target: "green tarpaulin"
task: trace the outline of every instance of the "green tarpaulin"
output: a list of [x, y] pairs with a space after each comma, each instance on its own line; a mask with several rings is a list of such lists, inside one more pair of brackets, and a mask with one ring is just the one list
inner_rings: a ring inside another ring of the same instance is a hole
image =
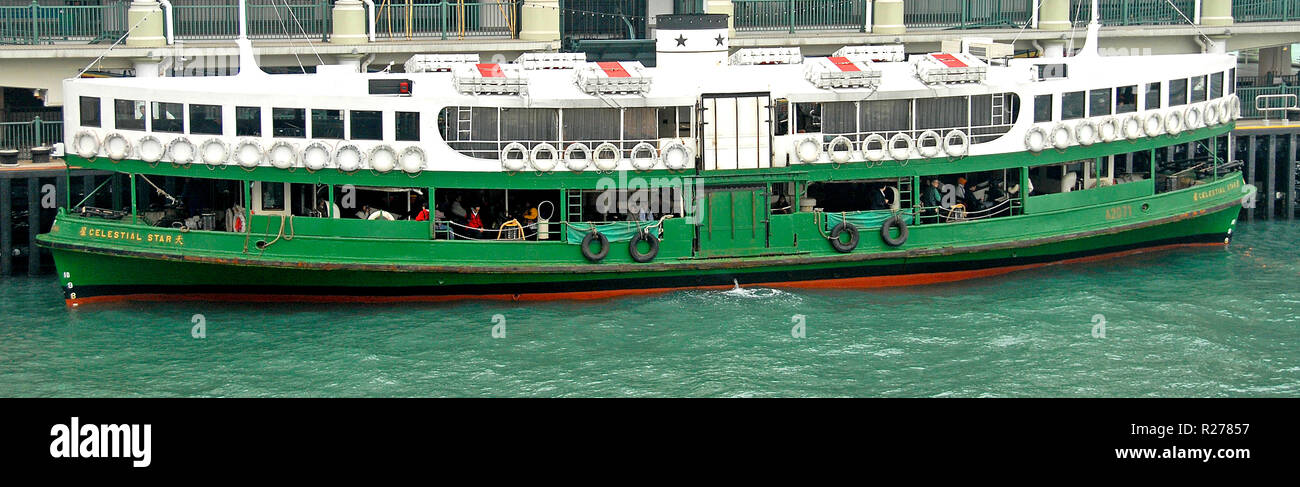
[[860, 230], [875, 228], [880, 228], [885, 220], [892, 216], [894, 212], [890, 210], [873, 210], [871, 211], [845, 212], [843, 213], [825, 213], [826, 218], [824, 219], [825, 228], [828, 232], [841, 222], [846, 220]]
[[573, 223], [567, 224], [566, 241], [571, 244], [579, 244], [593, 228], [602, 234], [611, 242], [630, 241], [640, 229], [651, 228], [656, 236], [661, 236], [661, 229], [659, 222], [651, 221], [644, 222], [619, 222], [599, 224]]

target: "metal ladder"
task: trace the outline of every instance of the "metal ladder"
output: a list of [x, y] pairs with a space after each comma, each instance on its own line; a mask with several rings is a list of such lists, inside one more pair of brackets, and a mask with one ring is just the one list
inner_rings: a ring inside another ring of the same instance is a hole
[[581, 190], [575, 189], [570, 189], [567, 193], [567, 218], [569, 222], [584, 222], [582, 214], [583, 207], [582, 202], [582, 194]]
[[470, 140], [472, 131], [472, 108], [467, 106], [457, 106], [457, 140], [464, 141]]
[[992, 95], [991, 94], [992, 104], [991, 108], [992, 110], [992, 125], [1002, 125], [1006, 123], [1005, 102], [1004, 93], [997, 93]]

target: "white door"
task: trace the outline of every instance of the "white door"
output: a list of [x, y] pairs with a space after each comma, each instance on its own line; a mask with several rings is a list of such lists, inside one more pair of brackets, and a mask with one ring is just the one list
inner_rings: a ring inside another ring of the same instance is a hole
[[765, 168], [771, 167], [771, 155], [770, 138], [771, 132], [770, 95], [706, 95], [702, 100], [702, 150], [705, 170], [723, 170]]

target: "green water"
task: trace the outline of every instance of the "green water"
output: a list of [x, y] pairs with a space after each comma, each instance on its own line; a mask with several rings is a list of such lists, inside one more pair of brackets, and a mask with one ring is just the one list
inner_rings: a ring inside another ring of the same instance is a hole
[[[206, 303], [135, 304], [64, 309], [54, 277], [0, 279], [0, 396], [1119, 396], [1294, 396], [1300, 393], [1300, 247], [1300, 225], [1283, 223], [1243, 223], [1231, 247], [1169, 251], [1087, 264], [1055, 266], [970, 282], [882, 291], [791, 291], [759, 289], [725, 292], [694, 291], [589, 302], [267, 306]], [[207, 338], [193, 338], [194, 315], [202, 314]], [[805, 338], [793, 338], [794, 315], [804, 315]], [[493, 339], [492, 330], [498, 313], [504, 319], [505, 337]], [[1098, 313], [1106, 320], [1105, 338], [1092, 336]]]

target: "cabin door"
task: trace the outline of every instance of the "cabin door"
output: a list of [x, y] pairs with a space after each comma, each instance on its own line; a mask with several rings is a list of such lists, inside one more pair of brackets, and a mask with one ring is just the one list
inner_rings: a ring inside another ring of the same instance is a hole
[[702, 96], [700, 113], [702, 170], [725, 170], [771, 168], [771, 107], [770, 94], [765, 93], [751, 94], [707, 94]]
[[699, 232], [699, 255], [710, 257], [754, 255], [766, 252], [768, 244], [768, 219], [770, 205], [766, 185], [737, 185], [706, 188], [702, 200], [704, 219], [697, 227]]

